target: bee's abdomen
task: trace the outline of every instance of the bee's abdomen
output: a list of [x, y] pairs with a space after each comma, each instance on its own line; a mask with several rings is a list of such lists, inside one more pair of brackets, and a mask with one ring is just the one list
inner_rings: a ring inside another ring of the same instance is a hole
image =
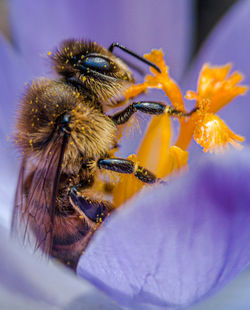
[[74, 215], [66, 216], [61, 216], [59, 215], [55, 216], [55, 222], [54, 231], [52, 252], [52, 256], [71, 268], [75, 269], [79, 258], [87, 246], [90, 239], [94, 231], [95, 223], [92, 223], [86, 219], [80, 218], [78, 214], [75, 213]]

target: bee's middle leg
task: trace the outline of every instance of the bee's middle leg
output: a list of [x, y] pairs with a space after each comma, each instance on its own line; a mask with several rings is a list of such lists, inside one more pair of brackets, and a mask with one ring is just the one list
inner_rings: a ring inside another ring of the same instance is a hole
[[105, 169], [120, 173], [130, 174], [134, 174], [138, 179], [145, 183], [154, 183], [158, 180], [156, 176], [151, 172], [145, 168], [141, 166], [136, 165], [133, 161], [127, 159], [119, 158], [105, 158], [107, 159], [102, 159], [98, 160], [97, 164], [100, 169]]

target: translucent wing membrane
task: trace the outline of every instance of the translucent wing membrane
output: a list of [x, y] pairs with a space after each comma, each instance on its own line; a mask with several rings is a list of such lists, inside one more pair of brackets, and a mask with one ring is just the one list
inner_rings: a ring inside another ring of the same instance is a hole
[[[61, 172], [61, 167], [64, 153], [67, 142], [67, 135], [56, 134], [51, 140], [40, 156], [36, 160], [35, 168], [32, 169], [32, 158], [24, 158], [20, 172], [17, 188], [12, 223], [12, 230], [15, 235], [21, 235], [23, 243], [35, 244], [35, 250], [39, 249], [46, 254], [51, 254], [53, 235], [53, 228], [55, 209], [56, 195], [59, 179]], [[32, 242], [35, 238], [35, 243]]]

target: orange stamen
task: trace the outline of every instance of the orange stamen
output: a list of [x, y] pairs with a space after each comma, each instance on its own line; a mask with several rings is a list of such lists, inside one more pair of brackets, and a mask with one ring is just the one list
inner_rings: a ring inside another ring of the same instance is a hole
[[[236, 96], [245, 94], [248, 88], [246, 86], [236, 85], [243, 79], [243, 75], [238, 72], [235, 72], [228, 76], [231, 67], [230, 63], [224, 66], [211, 67], [209, 64], [205, 64], [202, 69], [199, 77], [197, 89], [197, 93], [192, 91], [188, 91], [185, 97], [189, 100], [196, 100], [196, 105], [199, 109], [201, 114], [210, 113], [215, 113], [235, 98]], [[201, 116], [197, 111], [196, 113], [189, 118], [187, 122], [183, 122], [181, 123], [179, 136], [176, 142], [176, 145], [184, 149], [187, 148], [192, 138], [195, 128], [195, 124], [200, 124], [197, 122]]]
[[223, 150], [228, 147], [229, 143], [236, 147], [240, 147], [240, 145], [237, 141], [241, 142], [244, 141], [244, 138], [236, 134], [230, 130], [227, 126], [219, 117], [215, 115], [210, 113], [206, 113], [205, 115], [198, 120], [194, 132], [194, 137], [195, 141], [203, 147], [205, 152], [209, 151], [210, 152], [218, 152]]

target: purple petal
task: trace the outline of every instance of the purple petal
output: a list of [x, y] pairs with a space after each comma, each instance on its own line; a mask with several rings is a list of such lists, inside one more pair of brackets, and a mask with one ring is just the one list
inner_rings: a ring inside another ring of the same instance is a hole
[[0, 126], [0, 131], [1, 129], [5, 135], [9, 134], [13, 128], [13, 120], [15, 116], [15, 111], [17, 104], [24, 89], [25, 84], [31, 76], [24, 62], [20, 56], [14, 52], [12, 48], [0, 34], [0, 95], [1, 103]]
[[11, 208], [14, 195], [14, 190], [16, 182], [19, 162], [15, 150], [12, 135], [16, 110], [18, 101], [19, 101], [24, 88], [24, 84], [31, 76], [21, 57], [16, 54], [8, 43], [0, 36], [0, 100], [1, 104], [0, 125], [0, 171], [1, 197], [0, 220], [5, 226], [7, 225], [6, 221], [9, 221]]
[[15, 42], [21, 51], [37, 70], [36, 72], [40, 72], [40, 55], [44, 55], [61, 41], [69, 37], [90, 38], [108, 47], [113, 41], [118, 41], [141, 54], [147, 52], [154, 47], [161, 48], [167, 53], [168, 61], [175, 76], [180, 77], [186, 66], [190, 53], [192, 38], [193, 23], [191, 21], [193, 10], [192, 0], [185, 1], [185, 3], [181, 0], [160, 0], [156, 2], [151, 0], [140, 0], [136, 1], [130, 0], [122, 2], [118, 1], [87, 1], [76, 0], [73, 2], [69, 0], [64, 1], [58, 0], [46, 0], [35, 2], [31, 0], [23, 0], [22, 3], [17, 0], [12, 0], [10, 5], [11, 23]]
[[170, 308], [189, 305], [214, 292], [238, 274], [250, 262], [250, 248], [249, 244], [250, 236], [250, 185], [248, 181], [250, 176], [249, 148], [241, 152], [233, 152], [223, 156], [212, 157], [198, 163], [188, 174], [166, 186], [160, 186], [144, 191], [115, 214], [109, 218], [105, 224], [99, 231], [80, 261], [78, 267], [78, 274], [94, 283], [117, 300], [125, 304], [146, 303]]
[[93, 310], [99, 308], [107, 310], [111, 310], [120, 309], [118, 305], [95, 288], [90, 284], [85, 281], [79, 279], [70, 271], [61, 265], [49, 264], [47, 260], [43, 261], [37, 257], [29, 254], [21, 248], [9, 238], [6, 231], [0, 227], [1, 238], [0, 243], [1, 258], [0, 271], [1, 276], [0, 281], [0, 309], [61, 309], [76, 310], [77, 300], [81, 300], [86, 309]]
[[188, 309], [190, 310], [224, 310], [245, 310], [249, 309], [250, 301], [249, 291], [250, 283], [250, 267], [244, 271], [238, 276], [227, 286], [222, 290], [214, 296], [213, 296], [206, 300]]
[[[209, 62], [214, 65], [222, 65], [229, 62], [234, 64], [233, 69], [242, 72], [246, 78], [242, 83], [246, 85], [250, 85], [250, 67], [249, 62], [250, 30], [250, 2], [246, 0], [244, 1], [238, 1], [213, 31], [205, 43], [189, 72], [185, 77], [184, 84], [185, 88], [194, 90], [196, 87], [196, 82], [200, 69], [205, 62]], [[249, 120], [250, 110], [250, 92], [248, 91], [247, 95], [239, 97], [222, 109], [219, 113], [233, 131], [246, 137], [246, 143], [250, 143], [250, 124]]]

